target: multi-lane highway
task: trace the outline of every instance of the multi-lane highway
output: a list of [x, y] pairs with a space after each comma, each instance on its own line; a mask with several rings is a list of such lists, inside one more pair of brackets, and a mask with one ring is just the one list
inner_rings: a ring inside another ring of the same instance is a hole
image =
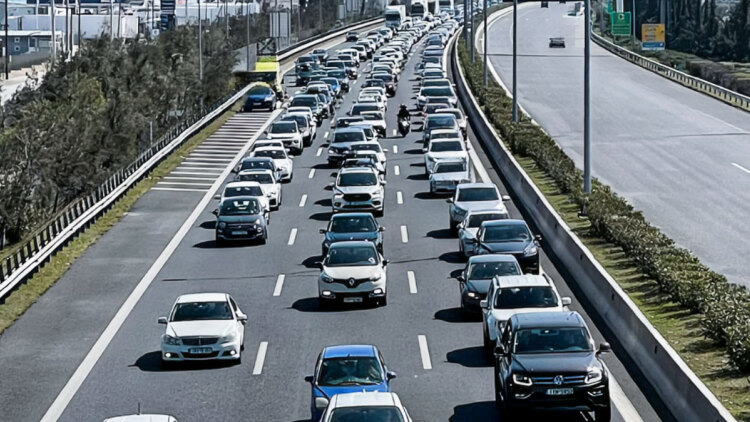
[[[0, 338], [0, 405], [5, 420], [32, 421], [44, 417], [66, 421], [97, 421], [109, 416], [143, 411], [176, 415], [180, 421], [242, 420], [300, 421], [309, 419], [310, 386], [302, 378], [312, 372], [317, 355], [326, 344], [369, 343], [377, 345], [397, 378], [392, 384], [415, 420], [437, 421], [497, 420], [493, 396], [492, 365], [482, 356], [482, 329], [478, 320], [467, 318], [460, 312], [458, 285], [454, 277], [464, 265], [459, 258], [457, 240], [449, 232], [446, 198], [431, 195], [424, 173], [420, 133], [410, 133], [406, 138], [394, 137], [398, 104], [415, 104], [414, 59], [405, 66], [396, 95], [388, 100], [388, 139], [380, 139], [388, 158], [385, 216], [378, 220], [386, 228], [384, 256], [392, 261], [388, 268], [388, 306], [375, 308], [352, 308], [323, 312], [318, 308], [317, 281], [321, 236], [317, 230], [326, 226], [331, 210], [331, 192], [325, 189], [335, 171], [326, 165], [325, 140], [331, 135], [330, 120], [325, 119], [312, 146], [295, 159], [295, 181], [283, 186], [284, 203], [271, 219], [267, 244], [218, 247], [214, 244], [213, 190], [229, 175], [223, 151], [238, 151], [237, 146], [258, 130], [260, 114], [242, 114], [230, 120], [193, 161], [186, 160], [170, 186], [163, 183], [143, 196], [129, 214], [84, 254], [67, 274]], [[161, 364], [158, 340], [164, 329], [155, 320], [168, 313], [177, 295], [206, 291], [229, 292], [248, 316], [243, 361], [238, 365], [187, 365], [166, 369]], [[614, 378], [611, 385], [614, 421], [654, 421], [669, 417], [657, 413], [616, 353], [603, 357]], [[503, 186], [469, 130], [475, 153], [472, 158], [477, 177]], [[575, 295], [544, 254], [541, 263], [564, 297]], [[598, 328], [585, 308], [574, 298], [571, 308], [584, 314], [598, 343], [609, 329]], [[339, 105], [337, 118], [350, 108], [359, 91], [361, 76]], [[582, 414], [569, 414], [555, 420], [587, 420]], [[509, 202], [510, 216], [520, 218], [520, 212]], [[413, 122], [422, 120], [415, 112]]]
[[[736, 247], [750, 237], [750, 227], [745, 221], [750, 209], [750, 119], [748, 113], [682, 86], [615, 56], [592, 42], [591, 74], [592, 170], [594, 175], [611, 186], [643, 212], [649, 221], [660, 227], [681, 245], [691, 250], [714, 270], [727, 276], [731, 282], [749, 285], [750, 256], [746, 250]], [[523, 4], [518, 11], [518, 93], [520, 103], [582, 168], [583, 158], [583, 16], [570, 17], [566, 14], [573, 5], [550, 2], [548, 8], [541, 8], [538, 3]], [[488, 52], [494, 69], [508, 88], [512, 83], [512, 14], [507, 14], [489, 26]], [[549, 37], [566, 37], [566, 49], [548, 48]]]

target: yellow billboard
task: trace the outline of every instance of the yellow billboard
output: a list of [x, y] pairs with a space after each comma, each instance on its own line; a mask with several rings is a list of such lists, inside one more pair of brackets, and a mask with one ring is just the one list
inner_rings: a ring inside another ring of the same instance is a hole
[[642, 24], [641, 38], [642, 40], [642, 50], [665, 50], [665, 24]]

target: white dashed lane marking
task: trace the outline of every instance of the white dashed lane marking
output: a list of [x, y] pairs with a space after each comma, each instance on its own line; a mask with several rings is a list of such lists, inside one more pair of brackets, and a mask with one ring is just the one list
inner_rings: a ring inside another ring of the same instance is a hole
[[298, 229], [296, 228], [292, 228], [290, 233], [288, 241], [288, 245], [294, 245], [294, 243], [296, 239]]
[[401, 191], [398, 191], [397, 194], [397, 204], [403, 204], [403, 195]]
[[277, 279], [273, 293], [273, 296], [276, 297], [280, 296], [281, 292], [282, 292], [283, 284], [285, 279], [285, 275], [284, 274], [280, 274], [277, 278]]
[[268, 345], [268, 341], [264, 341], [260, 343], [253, 370], [252, 375], [261, 375], [262, 373], [264, 363], [267, 351]]
[[323, 148], [321, 147], [319, 147], [317, 151], [316, 156], [320, 157], [323, 151]]
[[396, 176], [400, 175], [400, 166], [398, 165], [394, 165], [394, 173]]
[[303, 194], [299, 203], [299, 207], [304, 207], [306, 203], [307, 199], [307, 194]]
[[408, 243], [408, 234], [407, 227], [406, 225], [402, 225], [400, 228], [402, 242], [404, 243]]
[[311, 179], [314, 177], [315, 173], [315, 169], [313, 168], [311, 168], [309, 173], [308, 178]]
[[420, 352], [423, 368], [427, 370], [432, 369], [431, 359], [430, 357], [429, 350], [427, 342], [425, 335], [418, 335], [418, 341]]
[[393, 147], [393, 153], [396, 154], [398, 153], [398, 147], [399, 146], [395, 145]]
[[407, 274], [408, 282], [409, 286], [409, 290], [411, 294], [416, 294], [417, 292], [417, 287], [415, 275], [413, 271], [408, 271]]

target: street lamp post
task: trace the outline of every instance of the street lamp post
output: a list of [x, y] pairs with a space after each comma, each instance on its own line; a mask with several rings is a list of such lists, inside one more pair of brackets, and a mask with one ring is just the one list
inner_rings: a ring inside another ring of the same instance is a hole
[[[585, 0], [585, 22], [584, 67], [584, 194], [587, 200], [591, 192], [591, 172], [590, 163], [591, 159], [590, 138], [590, 42], [591, 38], [590, 9], [590, 0]], [[586, 214], [586, 200], [582, 208], [582, 214]]]
[[518, 0], [514, 0], [513, 7], [513, 55], [512, 66], [513, 70], [512, 90], [512, 121], [518, 123], [518, 111], [517, 88], [517, 12]]
[[4, 46], [5, 52], [4, 50], [5, 60], [5, 79], [8, 80], [9, 78], [9, 58], [10, 54], [9, 47], [9, 33], [8, 10], [8, 0], [5, 0], [4, 5], [4, 17], [5, 27], [4, 29], [5, 33]]
[[488, 38], [487, 15], [487, 0], [484, 0], [483, 5], [484, 32], [483, 51], [484, 76], [483, 81], [485, 88], [488, 83], [488, 65], [487, 52]]

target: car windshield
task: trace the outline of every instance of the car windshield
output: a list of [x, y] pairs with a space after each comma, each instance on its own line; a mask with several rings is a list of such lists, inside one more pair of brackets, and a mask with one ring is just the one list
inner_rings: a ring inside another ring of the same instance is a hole
[[354, 151], [370, 151], [381, 152], [380, 144], [376, 143], [369, 143], [367, 144], [362, 144], [352, 145], [351, 149]]
[[250, 88], [248, 92], [248, 95], [269, 95], [273, 94], [273, 92], [270, 88], [262, 86], [255, 86], [251, 88]]
[[338, 185], [340, 187], [363, 186], [373, 186], [377, 184], [377, 178], [375, 174], [368, 171], [369, 172], [364, 172], [344, 173], [339, 176]]
[[383, 87], [385, 86], [385, 82], [383, 80], [379, 79], [369, 79], [365, 81], [364, 87], [373, 87], [371, 86], [379, 87]]
[[372, 232], [376, 231], [375, 223], [370, 217], [339, 217], [332, 220], [329, 231], [336, 233], [368, 232]]
[[468, 228], [476, 228], [480, 227], [482, 222], [487, 221], [507, 219], [509, 215], [502, 213], [489, 213], [485, 214], [479, 214], [470, 216], [468, 223]]
[[364, 120], [368, 121], [379, 120], [384, 120], [382, 113], [364, 112], [360, 115], [362, 116]]
[[448, 162], [446, 163], [438, 163], [435, 170], [435, 173], [444, 173], [465, 172], [466, 170], [466, 164], [463, 162]]
[[345, 78], [346, 76], [345, 72], [340, 70], [331, 70], [326, 73], [330, 76], [341, 79]]
[[282, 121], [295, 122], [297, 123], [298, 127], [305, 129], [308, 127], [307, 120], [304, 116], [296, 115], [289, 115], [291, 116], [286, 116], [282, 118]]
[[461, 141], [442, 141], [440, 142], [435, 142], [431, 143], [430, 152], [442, 152], [459, 151], [463, 150]]
[[284, 121], [274, 122], [271, 127], [269, 132], [273, 134], [296, 133], [297, 131], [296, 122]]
[[240, 174], [240, 181], [252, 181], [257, 182], [261, 184], [273, 184], [274, 180], [272, 175], [267, 173], [248, 173], [244, 174]]
[[[534, 286], [532, 287], [519, 287], [503, 288], [499, 290], [496, 296], [494, 307], [498, 309], [540, 308], [555, 307], [558, 305], [557, 299], [551, 287], [547, 286]], [[506, 274], [510, 276], [515, 274]]]
[[447, 96], [449, 97], [454, 95], [450, 87], [430, 87], [422, 89], [422, 94], [427, 97], [442, 96], [444, 97]]
[[425, 71], [424, 74], [425, 77], [431, 77], [444, 78], [443, 72], [438, 70], [432, 70], [428, 71]]
[[263, 194], [262, 189], [258, 186], [227, 186], [224, 191], [224, 197], [250, 196], [262, 196]]
[[459, 190], [458, 197], [458, 202], [485, 201], [497, 201], [498, 199], [497, 191], [493, 188], [489, 187], [476, 187], [474, 188], [464, 188]]
[[331, 78], [325, 77], [327, 78], [323, 78], [320, 80], [332, 86], [334, 85], [338, 85], [338, 80], [335, 78]]
[[449, 87], [451, 83], [447, 80], [438, 79], [434, 80], [430, 80], [424, 81], [423, 86], [424, 87]]
[[427, 129], [442, 128], [450, 128], [455, 126], [455, 117], [451, 115], [434, 115], [428, 117], [427, 124]]
[[290, 104], [290, 107], [300, 106], [304, 106], [309, 107], [314, 109], [318, 102], [317, 97], [311, 96], [307, 96], [303, 97], [297, 97], [293, 98]]
[[322, 54], [327, 54], [327, 51], [324, 49], [315, 49], [314, 51], [313, 49], [313, 54], [317, 54], [315, 55]]
[[393, 76], [389, 74], [383, 73], [379, 73], [372, 76], [374, 79], [378, 79], [383, 81], [386, 82], [392, 82], [393, 80]]
[[483, 240], [487, 242], [526, 242], [531, 239], [531, 235], [525, 225], [517, 224], [505, 224], [501, 225], [492, 225], [484, 228]]
[[257, 151], [253, 154], [257, 157], [266, 157], [274, 159], [282, 159], [286, 158], [284, 151], [278, 150], [266, 150], [262, 151]]
[[346, 66], [346, 64], [342, 61], [338, 60], [340, 61], [331, 61], [327, 62], [327, 66], [331, 67], [335, 67], [340, 69], [344, 69]]
[[359, 115], [364, 112], [371, 111], [378, 111], [380, 110], [380, 106], [378, 104], [374, 103], [369, 103], [371, 104], [358, 104], [353, 106], [351, 110], [351, 115], [355, 115], [353, 116]]
[[376, 166], [376, 162], [370, 158], [358, 158], [356, 159], [348, 159], [344, 161], [342, 167], [366, 167], [373, 168]]
[[403, 418], [400, 412], [396, 407], [390, 406], [358, 406], [354, 407], [344, 407], [334, 409], [331, 414], [330, 422], [403, 422]]
[[297, 59], [298, 64], [299, 63], [312, 62], [316, 60], [313, 57], [309, 56], [302, 56]]
[[233, 317], [229, 304], [225, 301], [219, 302], [195, 302], [177, 303], [171, 319], [172, 322], [209, 320], [231, 320]]
[[432, 140], [441, 139], [460, 139], [460, 135], [456, 132], [445, 132], [441, 133], [431, 133], [431, 138]]
[[471, 264], [469, 271], [469, 275], [468, 279], [490, 279], [496, 276], [502, 276], [521, 275], [518, 265], [514, 262], [502, 261], [497, 262], [483, 262]]
[[340, 358], [330, 358], [322, 361], [318, 378], [318, 385], [329, 386], [345, 386], [360, 385], [377, 384], [382, 382], [384, 378], [381, 366], [375, 357], [366, 357], [349, 356]]
[[227, 200], [222, 203], [219, 215], [224, 216], [249, 215], [254, 215], [259, 213], [259, 201], [252, 199], [254, 200]]
[[514, 351], [519, 354], [534, 353], [555, 353], [592, 351], [592, 347], [585, 329], [578, 327], [563, 328], [545, 328], [521, 329], [516, 333], [514, 341]]
[[240, 170], [257, 169], [266, 169], [273, 170], [273, 165], [274, 167], [273, 161], [263, 160], [244, 160], [241, 165]]
[[332, 267], [347, 266], [376, 266], [379, 260], [376, 252], [374, 246], [356, 246], [354, 247], [332, 247], [329, 251], [326, 261], [326, 266]]
[[332, 143], [353, 142], [365, 141], [366, 139], [363, 131], [359, 131], [344, 131], [346, 132], [336, 131], [334, 135]]

